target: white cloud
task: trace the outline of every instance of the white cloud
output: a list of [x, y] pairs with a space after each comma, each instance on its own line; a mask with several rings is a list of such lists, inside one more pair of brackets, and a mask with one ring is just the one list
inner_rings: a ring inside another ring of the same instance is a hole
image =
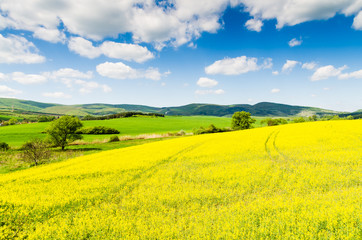
[[317, 81], [327, 79], [331, 77], [337, 77], [343, 73], [341, 72], [347, 68], [347, 66], [345, 66], [338, 68], [338, 69], [331, 65], [326, 65], [328, 66], [324, 66], [317, 69], [311, 77], [312, 82], [313, 81]]
[[245, 24], [245, 26], [248, 30], [253, 31], [260, 32], [262, 30], [263, 22], [261, 20], [257, 19], [252, 19], [248, 20]]
[[118, 59], [122, 59], [128, 61], [133, 61], [141, 63], [153, 58], [155, 56], [145, 47], [140, 46], [135, 44], [117, 43], [117, 42], [106, 41], [98, 47], [93, 46], [93, 43], [90, 41], [80, 37], [72, 37], [68, 43], [68, 46], [70, 50], [82, 56], [93, 59], [102, 55], [102, 54], [110, 58]]
[[114, 42], [106, 41], [100, 47], [101, 50], [103, 54], [111, 58], [127, 60], [128, 61], [135, 61], [141, 63], [153, 58], [154, 58], [154, 55], [145, 47], [133, 44], [118, 43]]
[[215, 90], [197, 90], [196, 89], [195, 94], [200, 95], [214, 94], [219, 95], [223, 94], [226, 92], [222, 89], [219, 89]]
[[158, 69], [157, 68], [153, 68], [151, 67], [145, 70], [141, 69], [134, 69], [127, 65], [121, 62], [114, 63], [110, 62], [107, 62], [97, 65], [96, 69], [98, 73], [102, 76], [111, 78], [116, 79], [133, 79], [144, 78], [154, 80], [160, 80], [163, 76], [167, 76], [171, 72], [160, 73]]
[[28, 64], [37, 63], [41, 63], [45, 61], [45, 57], [37, 54], [38, 50], [35, 45], [24, 38], [19, 36], [11, 35], [7, 38], [0, 34], [0, 63], [24, 63]]
[[[102, 0], [74, 0], [48, 1], [43, 0], [35, 1], [9, 0], [2, 0], [1, 11], [8, 13], [2, 17], [0, 27], [5, 28], [5, 27], [26, 30], [34, 32], [41, 26], [48, 31], [56, 31], [61, 26], [69, 33], [94, 40], [100, 41], [107, 37], [116, 37], [120, 34], [131, 33], [135, 41], [140, 42], [152, 42], [161, 49], [166, 43], [177, 46], [190, 42], [191, 40], [200, 36], [202, 32], [208, 32], [213, 33], [220, 29], [221, 25], [219, 20], [223, 12], [229, 4], [229, 0], [219, 0], [215, 1], [203, 0], [196, 1], [186, 0], [175, 0], [171, 6], [170, 2], [160, 1], [139, 0], [135, 1], [125, 0], [119, 0], [110, 2]], [[38, 33], [35, 37], [45, 37]], [[55, 38], [49, 38], [52, 42]]]
[[230, 58], [226, 58], [222, 60], [215, 61], [214, 63], [209, 66], [206, 67], [204, 71], [208, 74], [216, 75], [214, 74], [233, 75], [238, 75], [246, 73], [252, 71], [257, 71], [261, 69], [262, 68], [270, 68], [272, 65], [272, 60], [270, 59], [266, 59], [263, 64], [259, 65], [257, 63], [258, 59], [256, 58], [241, 56], [242, 57]]
[[275, 75], [279, 75], [279, 71], [272, 71], [272, 74]]
[[277, 88], [273, 88], [271, 91], [271, 93], [279, 93], [280, 91], [281, 90]]
[[71, 95], [67, 94], [66, 94], [63, 92], [46, 92], [42, 94], [44, 97], [55, 98], [63, 98], [68, 99], [72, 97]]
[[[348, 16], [358, 13], [362, 7], [362, 2], [358, 0], [333, 0], [335, 1], [325, 0], [314, 1], [298, 0], [291, 1], [283, 0], [233, 0], [234, 4], [240, 3], [245, 4], [246, 11], [252, 16], [260, 18], [262, 20], [277, 19], [277, 28], [281, 28], [286, 25], [291, 26], [308, 21], [324, 19], [328, 19], [334, 16], [338, 13], [342, 13]], [[355, 27], [359, 25], [354, 24]]]
[[47, 82], [47, 78], [45, 76], [36, 74], [27, 74], [20, 72], [13, 72], [10, 76], [11, 80], [12, 80], [25, 85], [36, 84], [41, 84]]
[[302, 66], [303, 69], [311, 70], [316, 69], [314, 68], [318, 65], [314, 62], [307, 62], [309, 63], [304, 63]]
[[[153, 43], [156, 48], [161, 49], [166, 45], [179, 46], [191, 42], [205, 32], [214, 33], [222, 27], [220, 19], [227, 7], [241, 7], [253, 17], [246, 25], [251, 30], [260, 31], [263, 20], [277, 19], [277, 28], [295, 25], [303, 22], [321, 19], [328, 19], [339, 13], [349, 16], [358, 14], [354, 19], [353, 28], [362, 30], [362, 17], [360, 12], [362, 8], [362, 2], [358, 0], [321, 0], [317, 1], [305, 0], [218, 0], [183, 0], [161, 1], [139, 0], [135, 1], [127, 0], [106, 1], [102, 0], [63, 0], [53, 1], [39, 0], [35, 1], [13, 0], [2, 0], [0, 9], [5, 15], [0, 17], [0, 28], [6, 28], [26, 30], [33, 32], [34, 36], [51, 42], [62, 41], [62, 32], [58, 29], [64, 29], [68, 33], [97, 41], [101, 41], [107, 37], [117, 37], [121, 34], [131, 33], [134, 41]], [[39, 26], [44, 29], [39, 30]]]
[[358, 30], [362, 30], [362, 11], [360, 11], [354, 19], [353, 24], [354, 25], [352, 25], [354, 29]]
[[298, 40], [295, 38], [291, 39], [288, 43], [288, 44], [291, 48], [292, 47], [298, 46], [302, 44], [303, 41], [301, 40], [302, 39]]
[[50, 73], [46, 73], [44, 74], [48, 75], [53, 78], [79, 78], [90, 79], [93, 77], [93, 73], [90, 71], [89, 71], [85, 73], [75, 69], [69, 68], [63, 68], [56, 71], [54, 71]]
[[80, 37], [73, 37], [69, 40], [68, 44], [68, 48], [72, 51], [84, 57], [90, 58], [91, 59], [99, 57], [102, 53], [100, 49], [96, 47], [93, 46], [92, 42]]
[[348, 79], [353, 78], [358, 79], [362, 79], [362, 70], [357, 70], [359, 71], [356, 71], [349, 73], [340, 74], [339, 77], [341, 79]]
[[219, 84], [218, 83], [216, 80], [204, 77], [202, 77], [197, 81], [197, 85], [201, 87], [213, 87]]
[[284, 64], [282, 68], [282, 72], [288, 72], [292, 71], [297, 64], [300, 64], [300, 62], [292, 60], [287, 60], [285, 64]]
[[6, 96], [4, 97], [8, 96], [15, 95], [22, 93], [22, 91], [16, 90], [4, 85], [0, 85], [0, 96]]
[[82, 87], [79, 90], [79, 92], [84, 94], [88, 93], [92, 93], [93, 91], [97, 89], [101, 89], [103, 92], [108, 93], [112, 91], [112, 90], [109, 86], [104, 84], [100, 84], [94, 81], [93, 81], [75, 80], [75, 84], [76, 84]]
[[49, 29], [42, 27], [40, 27], [35, 30], [33, 36], [40, 39], [50, 42], [54, 43], [58, 43], [59, 42], [64, 43], [66, 38], [65, 34], [57, 29]]

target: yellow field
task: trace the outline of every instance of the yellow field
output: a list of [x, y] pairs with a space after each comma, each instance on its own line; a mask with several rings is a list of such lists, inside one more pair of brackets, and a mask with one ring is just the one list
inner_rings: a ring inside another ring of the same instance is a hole
[[362, 239], [362, 120], [349, 121], [317, 122], [270, 127], [234, 132], [187, 137], [99, 153], [0, 176], [0, 238], [57, 239], [249, 239]]

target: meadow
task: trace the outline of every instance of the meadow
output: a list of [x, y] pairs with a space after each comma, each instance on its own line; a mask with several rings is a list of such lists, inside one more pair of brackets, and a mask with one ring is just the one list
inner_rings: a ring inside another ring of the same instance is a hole
[[210, 239], [361, 239], [362, 235], [362, 163], [362, 120], [311, 122], [231, 132], [179, 138], [102, 152], [12, 173], [0, 175], [0, 239]]
[[[212, 124], [216, 125], [218, 127], [231, 127], [231, 118], [221, 117], [199, 116], [192, 116], [188, 117], [184, 116], [180, 117], [170, 116], [166, 117], [159, 117], [155, 118], [149, 117], [136, 117], [105, 120], [83, 121], [84, 127], [99, 126], [105, 126], [114, 128], [120, 131], [119, 136], [129, 135], [132, 136], [136, 136], [142, 134], [156, 134], [172, 132], [176, 132], [183, 130], [187, 132], [191, 132], [195, 128], [202, 126], [206, 127]], [[20, 147], [25, 142], [33, 138], [45, 138], [46, 134], [42, 133], [50, 123], [46, 122], [44, 123], [35, 123], [14, 125], [12, 126], [0, 127], [0, 142], [6, 142], [12, 147]], [[99, 139], [97, 140], [109, 139], [110, 135], [84, 135], [84, 141], [90, 142]]]

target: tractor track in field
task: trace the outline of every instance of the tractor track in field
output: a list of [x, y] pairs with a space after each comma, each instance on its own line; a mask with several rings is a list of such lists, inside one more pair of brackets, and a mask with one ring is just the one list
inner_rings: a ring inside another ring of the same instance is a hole
[[[291, 160], [289, 158], [289, 157], [281, 152], [276, 145], [276, 140], [280, 132], [280, 131], [275, 130], [269, 134], [264, 144], [265, 146], [265, 150], [272, 161], [279, 162], [283, 161], [283, 162]], [[272, 155], [272, 151], [276, 152], [277, 153], [277, 157], [276, 157]]]
[[203, 142], [198, 144], [190, 146], [185, 148], [173, 155], [153, 165], [134, 175], [131, 179], [120, 186], [118, 187], [117, 196], [115, 199], [115, 202], [118, 203], [122, 202], [123, 199], [131, 194], [137, 188], [143, 183], [149, 179], [157, 173], [162, 167], [166, 165], [174, 162], [178, 160], [178, 156], [179, 156], [184, 153], [189, 152], [193, 150], [203, 144]]

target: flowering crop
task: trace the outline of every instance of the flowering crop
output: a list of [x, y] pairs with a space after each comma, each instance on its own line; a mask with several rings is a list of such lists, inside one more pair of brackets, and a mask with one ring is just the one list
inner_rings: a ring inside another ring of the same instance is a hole
[[31, 239], [238, 239], [360, 239], [362, 231], [362, 120], [292, 124], [233, 132], [180, 138], [98, 153], [8, 174], [0, 175], [0, 239], [26, 238]]

